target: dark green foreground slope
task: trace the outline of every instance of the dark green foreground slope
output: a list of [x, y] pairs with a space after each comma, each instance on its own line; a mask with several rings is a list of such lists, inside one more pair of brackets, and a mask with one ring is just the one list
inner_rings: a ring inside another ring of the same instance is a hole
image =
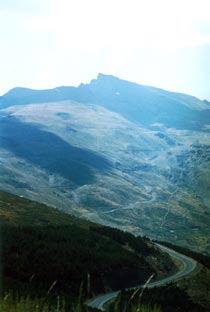
[[[144, 238], [136, 238], [130, 234], [121, 231], [99, 226], [95, 224], [77, 218], [41, 204], [0, 191], [0, 212], [2, 259], [2, 283], [3, 291], [10, 289], [21, 292], [30, 292], [40, 296], [46, 293], [53, 284], [52, 293], [78, 295], [81, 285], [85, 296], [94, 294], [112, 289], [118, 289], [129, 286], [144, 283], [150, 275], [154, 273], [158, 276], [168, 274], [176, 269], [169, 257], [160, 251], [148, 240]], [[155, 258], [155, 266], [151, 261]]]

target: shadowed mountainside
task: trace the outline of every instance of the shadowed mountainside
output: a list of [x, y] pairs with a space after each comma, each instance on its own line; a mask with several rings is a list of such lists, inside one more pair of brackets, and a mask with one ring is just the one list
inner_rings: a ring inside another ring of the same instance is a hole
[[0, 142], [1, 148], [9, 150], [15, 155], [36, 166], [38, 166], [54, 174], [58, 174], [78, 185], [83, 185], [94, 181], [94, 172], [92, 169], [98, 170], [102, 172], [110, 168], [109, 162], [103, 157], [90, 150], [87, 150], [72, 146], [54, 134], [43, 130], [35, 126], [28, 123], [19, 122], [17, 119], [11, 118], [2, 118], [0, 126]]

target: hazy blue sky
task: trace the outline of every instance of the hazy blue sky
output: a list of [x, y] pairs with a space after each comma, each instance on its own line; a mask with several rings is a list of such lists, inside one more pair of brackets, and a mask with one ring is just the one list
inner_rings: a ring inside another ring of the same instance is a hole
[[151, 85], [169, 90], [182, 92], [194, 95], [200, 98], [210, 100], [210, 0], [205, 0], [0, 0], [0, 95], [14, 87], [21, 86], [35, 88], [50, 88], [63, 85], [77, 85], [82, 82], [87, 82], [96, 77], [98, 72], [115, 75], [115, 76], [142, 84]]

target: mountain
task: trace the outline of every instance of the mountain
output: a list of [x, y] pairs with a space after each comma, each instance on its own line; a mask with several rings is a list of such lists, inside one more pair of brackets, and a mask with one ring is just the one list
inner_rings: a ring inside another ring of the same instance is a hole
[[164, 240], [208, 254], [210, 249], [210, 190], [209, 186], [210, 172], [210, 103], [188, 95], [175, 93], [122, 80], [115, 77], [99, 74], [97, 78], [86, 84], [82, 84], [78, 87], [60, 87], [50, 90], [34, 90], [22, 88], [13, 89], [1, 97], [0, 121], [1, 189], [31, 199], [48, 204], [73, 214], [105, 225], [112, 226], [156, 239]]

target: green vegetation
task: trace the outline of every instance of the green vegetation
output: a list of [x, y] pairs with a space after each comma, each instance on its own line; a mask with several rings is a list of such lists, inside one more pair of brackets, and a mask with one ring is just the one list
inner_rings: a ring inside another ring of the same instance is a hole
[[210, 270], [202, 266], [197, 274], [191, 276], [190, 278], [181, 280], [177, 283], [180, 288], [184, 289], [193, 301], [198, 303], [202, 306], [208, 310], [209, 310], [210, 304], [210, 295], [209, 297], [210, 291]]
[[116, 290], [125, 287], [143, 283], [154, 271], [145, 260], [143, 256], [129, 251], [116, 242], [97, 234], [93, 231], [81, 228], [76, 225], [62, 226], [47, 226], [34, 226], [20, 227], [2, 226], [3, 235], [2, 240], [2, 255], [4, 275], [3, 281], [5, 285], [9, 284], [11, 288], [14, 283], [25, 289], [30, 281], [30, 287], [45, 292], [55, 280], [56, 282], [54, 291], [61, 293], [70, 293], [76, 295], [79, 290], [81, 282], [83, 281], [85, 293], [87, 288], [87, 276], [90, 276], [91, 293], [105, 292], [107, 287]]
[[208, 310], [196, 303], [194, 303], [188, 295], [186, 291], [177, 287], [174, 285], [167, 285], [167, 286], [150, 289], [144, 289], [144, 292], [141, 288], [134, 291], [122, 291], [114, 303], [110, 304], [108, 311], [110, 312], [114, 312], [117, 306], [119, 311], [129, 312], [138, 311], [138, 307], [142, 305], [147, 305], [155, 307], [156, 311], [169, 312], [207, 312]]
[[98, 310], [89, 308], [81, 302], [80, 297], [77, 298], [75, 302], [67, 304], [66, 300], [62, 297], [58, 296], [55, 298], [55, 302], [51, 302], [47, 296], [42, 298], [32, 297], [28, 295], [26, 296], [15, 296], [10, 292], [3, 296], [0, 300], [0, 311], [3, 312], [59, 312], [87, 312], [89, 311], [93, 312]]
[[39, 298], [33, 298], [33, 299], [28, 296], [26, 297], [22, 296], [18, 298], [14, 298], [10, 293], [8, 293], [0, 299], [0, 311], [3, 312], [27, 312], [31, 311], [31, 312], [35, 311], [40, 312], [64, 312], [65, 310], [65, 302], [63, 301], [60, 302], [60, 300], [58, 296], [57, 302], [57, 306], [50, 305], [45, 299]]
[[69, 214], [64, 213], [56, 209], [49, 207], [46, 205], [29, 200], [0, 190], [0, 222], [1, 226], [5, 225], [16, 226], [45, 226], [49, 225], [53, 226], [60, 225], [71, 225], [76, 224], [83, 228], [87, 228], [93, 223], [75, 217]]
[[124, 232], [117, 229], [105, 226], [101, 227], [95, 227], [91, 226], [90, 229], [95, 232], [103, 235], [108, 237], [117, 242], [123, 245], [127, 244], [136, 251], [138, 251], [144, 254], [148, 254], [150, 252], [154, 252], [154, 246], [149, 246], [150, 241], [149, 238], [145, 237], [136, 237], [130, 233], [128, 232]]
[[[46, 298], [35, 298], [33, 299], [29, 297], [20, 296], [22, 297], [16, 298], [12, 297], [11, 294], [7, 294], [2, 298], [0, 298], [0, 311], [3, 312], [35, 312], [33, 311], [40, 312], [66, 312], [66, 303], [64, 299], [59, 297], [56, 298], [57, 302], [53, 305], [48, 302]], [[86, 305], [82, 304], [78, 300], [78, 302], [73, 304], [68, 308], [68, 312], [79, 312], [98, 311], [97, 309], [89, 308]], [[160, 308], [155, 306], [152, 308], [146, 305], [138, 305], [138, 307], [135, 307], [130, 311], [135, 312], [161, 312]], [[116, 304], [113, 311], [117, 312], [122, 311], [126, 310], [119, 310]]]

